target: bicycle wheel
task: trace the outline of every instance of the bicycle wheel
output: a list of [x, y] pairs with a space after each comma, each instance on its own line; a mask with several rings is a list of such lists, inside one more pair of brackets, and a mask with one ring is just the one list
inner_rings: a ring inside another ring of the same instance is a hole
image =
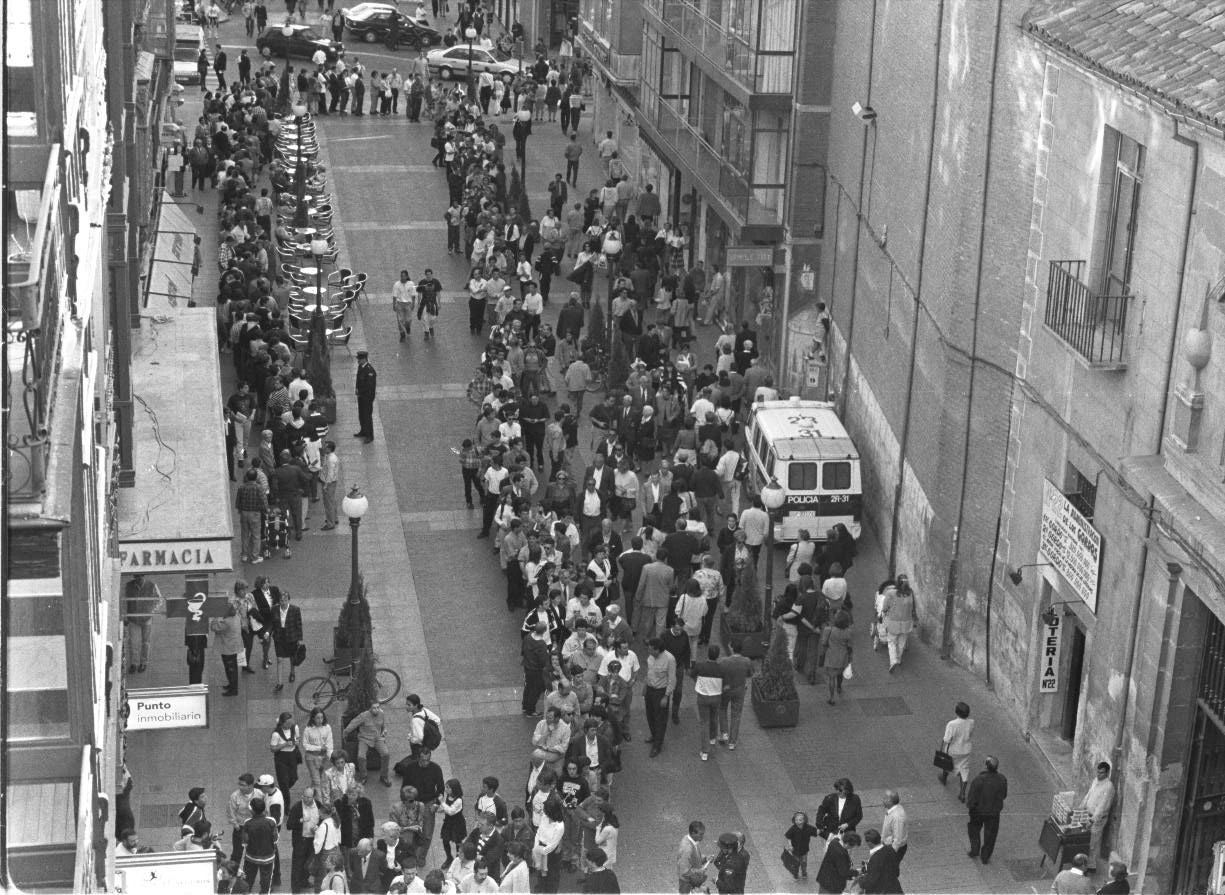
[[316, 676], [303, 681], [295, 691], [295, 702], [301, 710], [308, 713], [316, 708], [326, 709], [335, 701], [337, 688], [335, 683], [330, 677]]
[[401, 680], [399, 676], [394, 670], [387, 668], [378, 668], [375, 672], [377, 691], [376, 699], [381, 704], [387, 703], [394, 699], [401, 687]]

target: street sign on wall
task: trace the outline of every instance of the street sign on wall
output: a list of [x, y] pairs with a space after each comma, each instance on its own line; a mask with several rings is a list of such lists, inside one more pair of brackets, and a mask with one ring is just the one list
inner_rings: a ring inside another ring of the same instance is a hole
[[1069, 584], [1092, 612], [1096, 612], [1101, 554], [1101, 536], [1054, 484], [1047, 480], [1044, 484], [1043, 507], [1039, 548], [1040, 558], [1050, 563]]
[[726, 267], [772, 267], [774, 262], [774, 248], [770, 246], [728, 246], [725, 250], [726, 254], [725, 259]]

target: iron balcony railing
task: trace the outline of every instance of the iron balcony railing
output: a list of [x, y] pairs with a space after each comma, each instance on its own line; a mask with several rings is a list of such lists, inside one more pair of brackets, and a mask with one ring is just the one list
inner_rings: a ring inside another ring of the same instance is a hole
[[1044, 324], [1093, 366], [1120, 367], [1126, 364], [1125, 341], [1128, 309], [1133, 297], [1128, 294], [1110, 295], [1093, 292], [1085, 283], [1083, 278], [1086, 262], [1082, 260], [1058, 260], [1050, 262]]

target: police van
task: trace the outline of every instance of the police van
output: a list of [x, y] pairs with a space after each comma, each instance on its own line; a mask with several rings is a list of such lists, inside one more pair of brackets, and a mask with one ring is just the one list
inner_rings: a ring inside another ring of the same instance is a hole
[[826, 540], [826, 531], [839, 522], [858, 540], [861, 532], [862, 494], [860, 459], [857, 450], [837, 415], [833, 403], [793, 398], [786, 400], [756, 402], [751, 406], [746, 433], [749, 469], [746, 476], [753, 492], [758, 493], [774, 477], [785, 492], [786, 498], [775, 526], [775, 540], [795, 542], [801, 529], [808, 530], [813, 540]]

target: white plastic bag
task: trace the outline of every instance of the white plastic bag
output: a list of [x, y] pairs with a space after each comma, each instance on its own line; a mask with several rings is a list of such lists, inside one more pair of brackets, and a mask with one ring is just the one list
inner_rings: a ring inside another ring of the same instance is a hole
[[842, 676], [844, 680], [849, 681], [853, 679], [853, 675], [852, 664], [848, 662], [848, 665], [843, 669]]

